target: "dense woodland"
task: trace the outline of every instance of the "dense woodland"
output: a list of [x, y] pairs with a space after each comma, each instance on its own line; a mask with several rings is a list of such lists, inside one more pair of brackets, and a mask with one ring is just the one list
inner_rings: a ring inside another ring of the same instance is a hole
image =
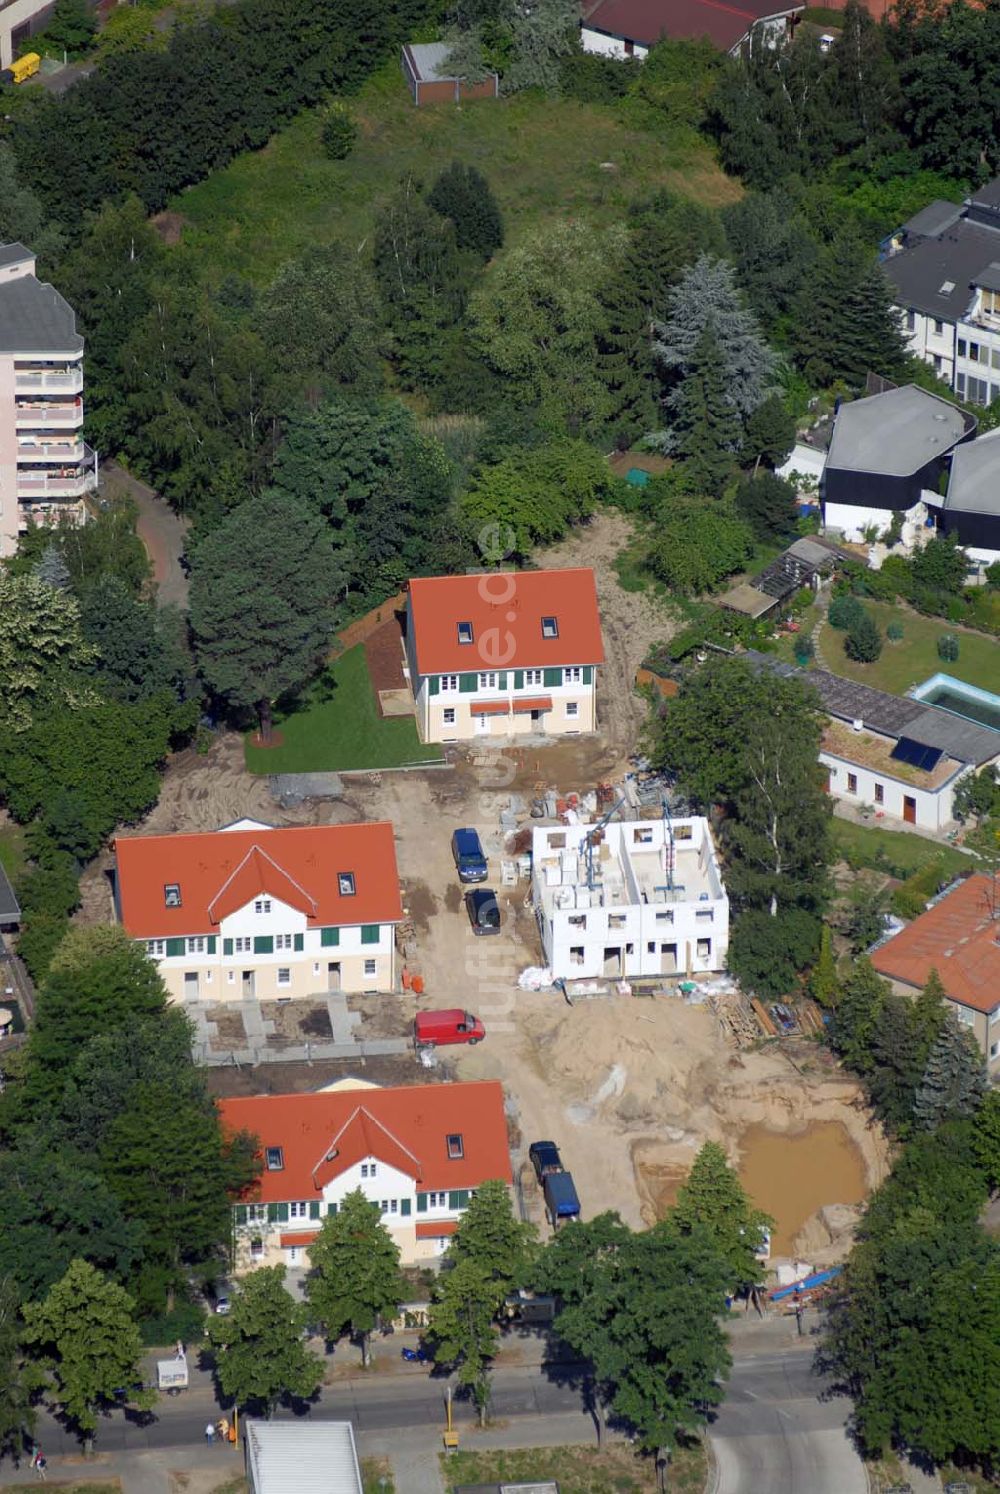
[[[154, 1334], [183, 1329], [193, 1283], [208, 1280], [226, 1254], [229, 1195], [253, 1174], [248, 1140], [224, 1146], [180, 1017], [145, 962], [115, 934], [68, 932], [80, 871], [118, 823], [136, 822], [155, 801], [167, 751], [198, 736], [201, 714], [268, 729], [272, 709], [313, 677], [335, 626], [391, 595], [407, 577], [478, 564], [483, 532], [508, 535], [503, 558], [519, 565], [607, 504], [627, 510], [635, 530], [630, 584], [654, 586], [685, 622], [666, 652], [682, 672], [682, 695], [649, 725], [649, 753], [718, 824], [735, 914], [732, 965], [746, 986], [768, 996], [795, 989], [805, 970], [832, 1016], [830, 1040], [901, 1149], [892, 1179], [873, 1199], [834, 1312], [828, 1351], [854, 1398], [866, 1449], [901, 1440], [930, 1456], [996, 1465], [997, 1252], [977, 1218], [1000, 1173], [996, 1095], [984, 1099], [983, 1067], [932, 985], [914, 1005], [894, 999], [862, 960], [844, 979], [830, 951], [829, 811], [816, 773], [819, 703], [802, 683], [757, 677], [734, 660], [693, 668], [702, 643], [764, 642], [760, 626], [725, 615], [710, 600], [725, 580], [802, 530], [792, 489], [774, 475], [806, 414], [861, 391], [868, 372], [936, 387], [931, 370], [907, 358], [877, 256], [880, 239], [935, 195], [956, 199], [1000, 169], [1000, 6], [899, 7], [881, 24], [851, 0], [828, 56], [807, 25], [786, 50], [727, 60], [705, 44], [661, 43], [642, 65], [582, 55], [570, 0], [396, 0], [240, 0], [155, 37], [136, 26], [68, 93], [18, 95], [0, 140], [0, 234], [33, 246], [85, 333], [88, 437], [104, 455], [117, 455], [192, 520], [190, 619], [155, 604], [129, 506], [114, 504], [83, 530], [31, 531], [0, 577], [0, 794], [28, 835], [21, 953], [39, 984], [37, 1025], [0, 1109], [5, 1230], [0, 1245], [0, 1446], [15, 1439], [41, 1372], [84, 1434], [136, 1359], [135, 1316]], [[707, 140], [743, 190], [720, 210], [666, 189], [633, 194], [614, 225], [561, 211], [512, 240], [487, 174], [460, 159], [428, 179], [387, 180], [364, 242], [319, 244], [282, 264], [270, 282], [195, 277], [149, 217], [311, 106], [324, 108], [323, 147], [337, 160], [355, 148], [357, 90], [409, 38], [442, 36], [465, 77], [497, 68], [505, 94], [533, 89], [609, 112], [671, 153]], [[705, 1417], [728, 1361], [717, 1321], [726, 1292], [757, 1280], [744, 1243], [760, 1224], [719, 1157], [705, 1154], [671, 1218], [639, 1236], [609, 1217], [569, 1232], [541, 1256], [496, 1198], [469, 1212], [433, 1320], [433, 1341], [485, 1412], [497, 1305], [512, 1284], [545, 1284], [561, 1294], [560, 1334], [592, 1365], [594, 1406], [625, 1417], [663, 1454]], [[852, 659], [874, 659], [883, 642], [864, 601], [903, 599], [926, 614], [1000, 631], [999, 585], [966, 589], [964, 557], [938, 539], [917, 557], [845, 575], [830, 613]], [[228, 1328], [213, 1327], [223, 1388], [270, 1408], [285, 1390], [308, 1396], [318, 1375], [278, 1272], [259, 1272]], [[398, 1288], [398, 1264], [361, 1210], [354, 1227], [371, 1232], [378, 1296], [348, 1301], [338, 1225], [325, 1224], [312, 1306], [331, 1335], [366, 1337]], [[123, 1355], [82, 1387], [64, 1380], [98, 1311], [119, 1324]], [[633, 446], [666, 455], [667, 469], [639, 490], [613, 477], [607, 454]], [[857, 956], [877, 937], [884, 909], [858, 900], [845, 931]], [[966, 791], [963, 812], [990, 827], [1000, 811], [995, 779], [980, 777]], [[91, 43], [75, 0], [60, 0], [54, 25]]]

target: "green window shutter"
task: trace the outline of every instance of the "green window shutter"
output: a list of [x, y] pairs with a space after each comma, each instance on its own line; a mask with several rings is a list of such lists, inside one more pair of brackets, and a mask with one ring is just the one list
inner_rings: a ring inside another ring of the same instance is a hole
[[440, 689], [440, 677], [436, 675], [430, 675], [428, 679], [429, 694], [433, 696], [438, 694]]
[[507, 689], [508, 685], [508, 673], [502, 670], [499, 674], [499, 678], [498, 687], [501, 689]]
[[289, 1206], [287, 1202], [277, 1203], [277, 1220], [282, 1223], [287, 1222], [289, 1218]]
[[379, 942], [380, 936], [380, 925], [370, 925], [361, 927], [361, 944], [374, 944]]
[[593, 671], [593, 666], [584, 666], [582, 674], [583, 683], [588, 685], [592, 683]]
[[278, 1217], [278, 1205], [275, 1203], [267, 1203], [267, 1219], [269, 1223], [273, 1223], [277, 1221]]
[[418, 1214], [427, 1212], [428, 1205], [427, 1194], [424, 1192], [418, 1192], [416, 1202]]
[[411, 1200], [408, 1198], [403, 1198], [400, 1202], [400, 1212], [403, 1217], [407, 1217], [411, 1215]]
[[524, 684], [524, 670], [514, 670], [514, 689], [519, 690], [523, 688]]
[[476, 673], [461, 673], [459, 680], [459, 685], [460, 693], [470, 693], [475, 691], [478, 687], [478, 677]]
[[336, 1215], [338, 1211], [338, 1204], [335, 1202], [328, 1204], [327, 1212], [330, 1214]]
[[543, 678], [544, 685], [550, 687], [562, 685], [562, 669], [557, 667], [548, 667], [544, 669]]
[[309, 1215], [310, 1219], [318, 1219], [320, 1216], [320, 1200], [309, 1200]]
[[234, 947], [232, 938], [223, 938], [223, 956], [232, 956]]
[[268, 954], [273, 953], [273, 936], [254, 936], [254, 954]]
[[208, 936], [206, 945], [207, 953], [214, 955], [216, 952], [216, 945], [217, 943], [216, 936]]
[[333, 927], [325, 927], [321, 929], [321, 943], [322, 947], [330, 947], [339, 945], [339, 928]]
[[451, 1210], [456, 1210], [462, 1207], [460, 1200], [461, 1194], [457, 1191], [449, 1191], [448, 1200], [448, 1205]]
[[460, 1190], [459, 1195], [459, 1208], [467, 1208], [470, 1200], [470, 1190]]
[[299, 952], [303, 951], [304, 945], [304, 935], [301, 933], [295, 933], [293, 937], [293, 945], [294, 951]]
[[171, 957], [180, 956], [184, 954], [185, 950], [185, 940], [182, 938], [168, 938], [166, 941], [166, 956]]
[[236, 1226], [247, 1224], [247, 1205], [236, 1205], [234, 1209], [234, 1218]]

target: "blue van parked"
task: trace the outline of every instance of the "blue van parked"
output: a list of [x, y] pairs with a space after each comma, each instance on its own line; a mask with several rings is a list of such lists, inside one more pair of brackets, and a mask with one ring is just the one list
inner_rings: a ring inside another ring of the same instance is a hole
[[455, 831], [452, 838], [452, 852], [461, 883], [475, 883], [485, 881], [488, 875], [487, 861], [477, 832], [470, 828], [463, 828]]

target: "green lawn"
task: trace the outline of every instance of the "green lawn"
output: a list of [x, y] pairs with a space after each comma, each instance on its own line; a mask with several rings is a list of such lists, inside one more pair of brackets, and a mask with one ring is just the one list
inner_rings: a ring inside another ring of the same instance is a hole
[[[441, 1461], [446, 1487], [450, 1491], [462, 1485], [510, 1479], [531, 1480], [557, 1480], [561, 1494], [643, 1494], [656, 1488], [656, 1475], [651, 1460], [637, 1455], [626, 1443], [614, 1441], [601, 1452], [592, 1446], [581, 1446], [484, 1452], [463, 1452], [442, 1456]], [[671, 1464], [667, 1485], [670, 1494], [703, 1494], [707, 1477], [707, 1461], [703, 1445], [699, 1442], [692, 1447], [678, 1450]]]
[[441, 749], [419, 743], [414, 717], [380, 718], [369, 677], [363, 644], [355, 646], [330, 666], [313, 686], [299, 709], [286, 716], [276, 716], [276, 728], [283, 740], [281, 746], [265, 749], [254, 746], [248, 734], [245, 747], [247, 770], [262, 774], [325, 771], [373, 770], [441, 760]]
[[26, 866], [26, 856], [23, 827], [12, 823], [0, 828], [0, 862], [12, 883], [16, 887]]
[[410, 172], [427, 183], [456, 157], [483, 169], [503, 208], [509, 242], [543, 220], [581, 215], [605, 224], [620, 221], [627, 202], [643, 192], [665, 186], [713, 205], [733, 200], [741, 191], [715, 164], [708, 146], [692, 135], [679, 145], [624, 125], [611, 108], [525, 94], [509, 99], [475, 101], [461, 107], [414, 107], [395, 62], [371, 79], [351, 106], [361, 130], [355, 151], [345, 161], [329, 161], [320, 146], [321, 109], [304, 112], [257, 153], [249, 153], [177, 197], [169, 206], [186, 220], [179, 254], [190, 257], [192, 273], [215, 281], [232, 271], [266, 284], [282, 262], [311, 245], [340, 240], [356, 248], [371, 232], [374, 205]]
[[[942, 619], [924, 617], [905, 607], [867, 601], [863, 604], [874, 616], [883, 635], [889, 622], [900, 621], [905, 634], [899, 642], [884, 641], [880, 658], [873, 664], [860, 664], [847, 658], [844, 649], [844, 633], [828, 626], [821, 633], [820, 646], [827, 663], [834, 672], [895, 694], [903, 694], [910, 688], [940, 671], [979, 687], [996, 691], [1000, 680], [1000, 640], [954, 626]], [[937, 640], [945, 633], [952, 633], [959, 639], [960, 649], [958, 661], [944, 663], [937, 654]]]
[[853, 866], [890, 870], [902, 878], [919, 870], [931, 860], [940, 861], [946, 876], [956, 875], [970, 867], [971, 858], [965, 853], [916, 834], [860, 825], [834, 816], [831, 822], [834, 843], [839, 855]]

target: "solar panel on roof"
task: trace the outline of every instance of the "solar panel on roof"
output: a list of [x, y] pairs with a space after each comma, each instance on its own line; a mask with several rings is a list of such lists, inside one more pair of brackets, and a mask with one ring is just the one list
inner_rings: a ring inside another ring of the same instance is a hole
[[921, 743], [902, 735], [898, 740], [890, 755], [893, 759], [921, 770], [930, 771], [936, 766], [943, 754], [941, 749]]

